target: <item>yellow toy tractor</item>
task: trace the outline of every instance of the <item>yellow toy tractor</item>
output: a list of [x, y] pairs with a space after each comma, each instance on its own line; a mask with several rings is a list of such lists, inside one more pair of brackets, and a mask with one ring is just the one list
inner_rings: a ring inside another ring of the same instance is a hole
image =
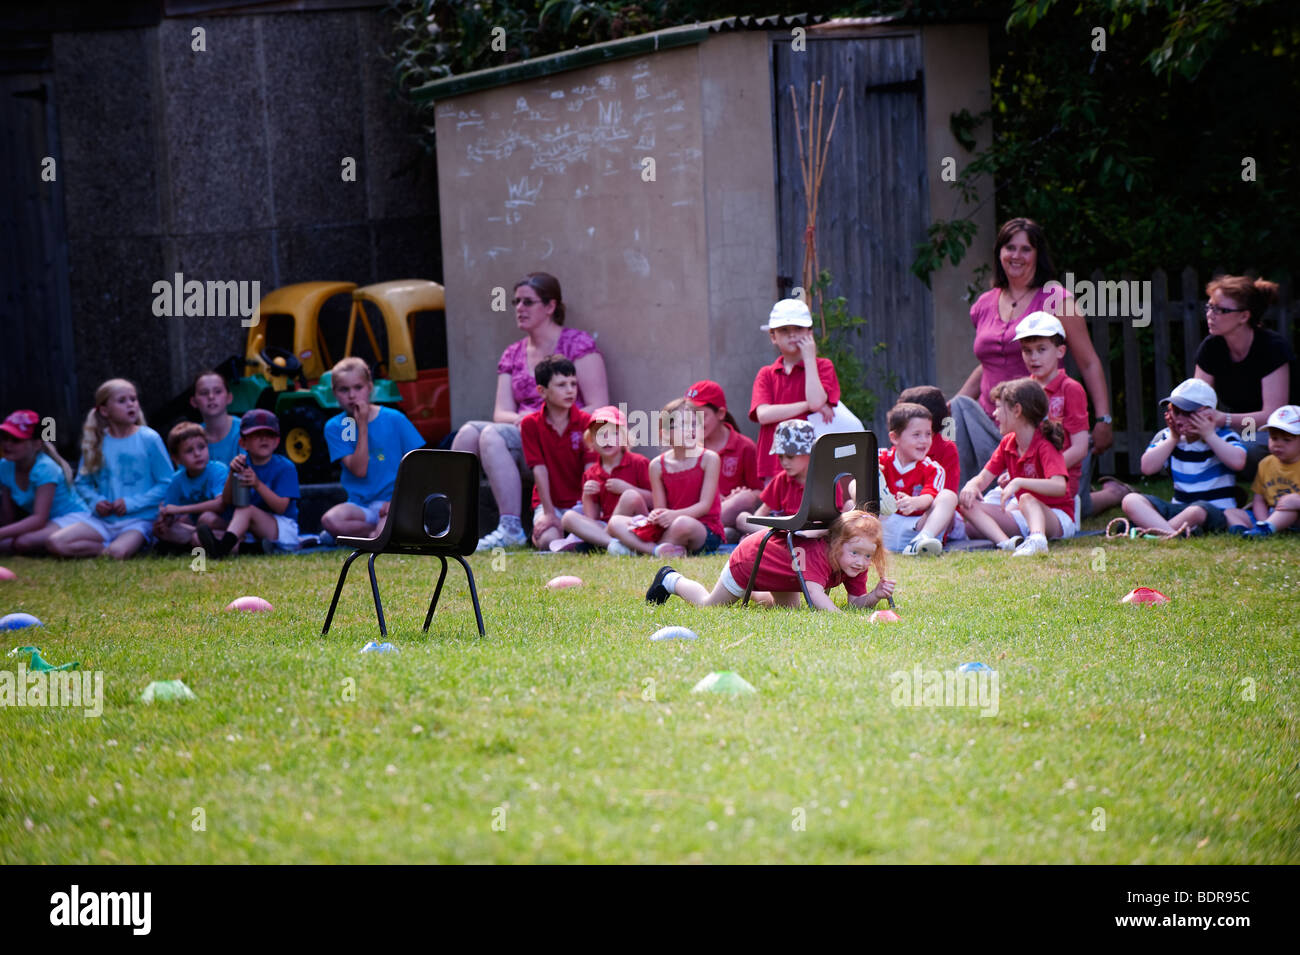
[[[358, 354], [370, 365], [374, 381], [373, 402], [401, 409], [429, 444], [438, 442], [450, 431], [450, 418], [443, 287], [430, 280], [410, 279], [379, 283], [359, 288], [351, 282], [308, 282], [278, 288], [262, 298], [258, 323], [250, 328], [243, 364], [250, 373], [233, 382], [231, 412], [237, 415], [255, 406], [271, 409], [281, 421], [281, 452], [296, 464], [302, 484], [337, 480], [337, 466], [330, 462], [324, 438], [324, 424], [341, 411], [330, 386], [330, 368], [341, 358]], [[378, 331], [372, 323], [369, 310], [378, 311]], [[351, 304], [344, 324], [340, 305]]]

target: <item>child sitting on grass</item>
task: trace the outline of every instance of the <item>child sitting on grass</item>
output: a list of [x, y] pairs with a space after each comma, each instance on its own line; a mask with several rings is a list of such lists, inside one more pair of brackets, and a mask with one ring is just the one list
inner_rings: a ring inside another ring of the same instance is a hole
[[543, 404], [541, 408], [523, 417], [519, 423], [524, 458], [534, 477], [533, 501], [534, 509], [532, 541], [537, 550], [549, 550], [550, 543], [563, 537], [562, 519], [571, 508], [581, 511], [582, 477], [586, 463], [595, 456], [583, 445], [583, 435], [591, 421], [591, 416], [576, 405], [578, 384], [575, 366], [571, 360], [561, 355], [551, 355], [538, 362], [533, 373]]
[[153, 529], [161, 550], [171, 549], [186, 552], [200, 543], [196, 529], [200, 522], [211, 525], [223, 510], [222, 493], [229, 471], [227, 464], [209, 458], [211, 448], [202, 426], [186, 420], [172, 428], [166, 441], [169, 452], [179, 466], [168, 486]]
[[[999, 549], [1013, 551], [1016, 557], [1048, 553], [1048, 538], [1069, 538], [1074, 535], [1073, 500], [1065, 496], [1068, 484], [1067, 470], [1060, 450], [1065, 440], [1062, 427], [1048, 419], [1048, 398], [1042, 386], [1030, 377], [1001, 382], [991, 390], [997, 424], [1004, 437], [980, 473], [966, 483], [958, 499], [970, 535], [991, 539]], [[1011, 478], [1003, 488], [999, 505], [982, 500], [983, 491], [1005, 470]]]
[[700, 446], [694, 408], [682, 397], [667, 403], [661, 414], [661, 442], [669, 448], [651, 462], [649, 470], [654, 507], [645, 518], [611, 517], [608, 533], [615, 539], [609, 545], [609, 553], [624, 556], [636, 553], [669, 556], [715, 552], [724, 539], [720, 518], [720, 497], [717, 490], [720, 462], [719, 455]]
[[[33, 411], [19, 409], [0, 422], [0, 552], [39, 553], [44, 551], [49, 538], [60, 529], [78, 523], [87, 515], [85, 506], [74, 490], [71, 469], [51, 443], [37, 436], [41, 418]], [[17, 515], [18, 510], [27, 512], [25, 516]]]
[[[1017, 325], [1015, 339], [1020, 342], [1022, 358], [1031, 377], [1043, 387], [1048, 397], [1048, 419], [1061, 424], [1066, 436], [1062, 455], [1068, 470], [1067, 496], [1073, 499], [1083, 491], [1087, 492], [1091, 474], [1090, 439], [1087, 394], [1082, 385], [1070, 377], [1061, 365], [1066, 353], [1066, 340], [1063, 326], [1057, 318], [1049, 313], [1040, 311], [1025, 316]], [[1077, 514], [1090, 513], [1090, 501], [1079, 501]]]
[[407, 452], [424, 447], [424, 439], [405, 415], [394, 409], [371, 403], [373, 385], [370, 370], [362, 358], [351, 356], [341, 360], [332, 369], [331, 386], [342, 411], [325, 423], [324, 433], [331, 461], [342, 461], [340, 482], [347, 494], [347, 501], [333, 506], [322, 516], [321, 525], [332, 536], [370, 537], [378, 533], [386, 518], [400, 461]]
[[189, 402], [202, 416], [202, 427], [209, 445], [209, 458], [224, 465], [238, 455], [241, 419], [228, 413], [227, 409], [233, 398], [224, 376], [215, 370], [207, 369], [197, 375], [194, 382], [194, 393]]
[[117, 559], [127, 559], [149, 542], [157, 508], [175, 471], [163, 442], [157, 433], [145, 425], [135, 385], [124, 379], [110, 379], [99, 386], [83, 427], [82, 452], [75, 483], [79, 496], [93, 507], [93, 513], [82, 514], [78, 522], [55, 532], [47, 541], [47, 550], [60, 556], [85, 557], [106, 554]]
[[[770, 527], [750, 521], [751, 517], [774, 516], [791, 516], [798, 513], [802, 504], [815, 434], [813, 424], [803, 419], [789, 419], [777, 425], [769, 454], [777, 456], [782, 471], [773, 478], [760, 493], [760, 506], [754, 513], [742, 512], [737, 515], [736, 528], [743, 534], [768, 531]], [[844, 502], [843, 487], [836, 486], [836, 507], [842, 507]]]
[[1143, 475], [1155, 475], [1168, 466], [1172, 474], [1174, 493], [1171, 502], [1136, 492], [1127, 494], [1122, 501], [1122, 509], [1134, 526], [1168, 537], [1200, 528], [1208, 532], [1225, 530], [1227, 523], [1224, 511], [1235, 507], [1235, 473], [1246, 464], [1247, 451], [1239, 436], [1226, 427], [1215, 428], [1214, 418], [1217, 396], [1213, 387], [1201, 379], [1191, 378], [1182, 382], [1161, 402], [1167, 427], [1156, 433], [1141, 458], [1140, 465]]
[[626, 423], [623, 413], [615, 406], [605, 406], [592, 411], [590, 424], [584, 433], [584, 441], [588, 449], [600, 456], [582, 475], [582, 507], [565, 513], [561, 519], [561, 526], [567, 537], [550, 542], [551, 551], [583, 549], [583, 544], [606, 549], [612, 540], [607, 531], [607, 522], [615, 515], [633, 516], [646, 514], [653, 500], [649, 476], [649, 459], [628, 449]]
[[741, 536], [736, 527], [737, 518], [743, 512], [752, 512], [759, 504], [759, 493], [763, 483], [759, 476], [756, 443], [738, 431], [735, 420], [727, 407], [724, 390], [716, 381], [700, 380], [687, 389], [685, 397], [697, 410], [697, 421], [701, 434], [701, 445], [720, 456], [719, 494], [721, 499], [720, 519], [726, 531], [727, 540], [734, 542]]
[[[879, 519], [865, 512], [854, 510], [843, 513], [834, 521], [827, 536], [813, 539], [800, 538], [795, 551], [814, 610], [840, 611], [827, 592], [843, 583], [851, 606], [866, 609], [894, 593], [895, 581], [885, 578], [885, 551]], [[666, 566], [660, 568], [645, 596], [648, 602], [662, 605], [673, 594], [696, 606], [728, 605], [743, 597], [763, 535], [752, 534], [743, 539], [730, 556], [712, 591]], [[803, 596], [787, 545], [775, 535], [764, 551], [751, 599], [763, 606], [799, 607]], [[872, 591], [867, 590], [868, 569], [874, 566], [880, 581]]]
[[[224, 534], [218, 537], [207, 524], [200, 523], [196, 532], [209, 557], [220, 558], [237, 551], [247, 534], [260, 541], [264, 552], [293, 552], [299, 548], [298, 513], [299, 484], [295, 466], [285, 457], [275, 453], [280, 438], [278, 418], [269, 410], [256, 408], [245, 413], [241, 422], [240, 446], [244, 451], [232, 460], [228, 477], [222, 492], [222, 508], [234, 507]], [[248, 504], [235, 503], [236, 485], [248, 495]]]
[[1300, 530], [1297, 520], [1300, 515], [1300, 406], [1284, 405], [1273, 412], [1267, 420], [1269, 454], [1260, 461], [1252, 486], [1252, 514], [1234, 507], [1226, 512], [1230, 532], [1253, 538], [1265, 537], [1289, 528], [1293, 531]]
[[942, 553], [943, 545], [941, 539], [951, 527], [957, 506], [957, 494], [948, 487], [945, 469], [928, 456], [933, 437], [931, 412], [920, 404], [900, 403], [890, 410], [887, 420], [891, 447], [879, 452], [879, 467], [885, 479], [886, 492], [894, 497], [895, 512], [886, 516], [883, 521], [885, 545], [888, 550], [908, 556], [936, 556]]

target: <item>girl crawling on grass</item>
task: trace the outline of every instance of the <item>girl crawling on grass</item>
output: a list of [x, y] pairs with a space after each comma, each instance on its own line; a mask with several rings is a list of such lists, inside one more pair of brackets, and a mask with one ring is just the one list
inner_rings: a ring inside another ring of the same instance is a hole
[[[885, 578], [885, 552], [880, 521], [869, 513], [852, 509], [836, 518], [826, 537], [810, 538], [796, 535], [795, 556], [800, 561], [813, 610], [840, 611], [826, 592], [843, 583], [852, 606], [864, 609], [893, 594], [896, 582]], [[763, 535], [756, 532], [745, 537], [732, 553], [711, 593], [701, 584], [685, 577], [668, 566], [661, 567], [646, 595], [646, 601], [662, 605], [672, 593], [696, 606], [727, 605], [742, 597]], [[764, 606], [799, 607], [803, 596], [786, 542], [773, 538], [764, 551], [751, 599]], [[867, 591], [868, 568], [874, 565], [879, 581], [875, 589]]]

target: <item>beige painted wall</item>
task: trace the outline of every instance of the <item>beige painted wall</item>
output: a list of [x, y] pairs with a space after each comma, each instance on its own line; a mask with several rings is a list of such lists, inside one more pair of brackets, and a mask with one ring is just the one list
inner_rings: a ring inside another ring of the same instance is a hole
[[[986, 25], [924, 26], [922, 36], [925, 69], [926, 139], [931, 221], [967, 214], [972, 206], [958, 202], [959, 196], [940, 176], [943, 157], [955, 157], [958, 175], [973, 157], [954, 137], [949, 127], [949, 117], [964, 108], [975, 116], [987, 110], [991, 103]], [[978, 227], [977, 238], [961, 263], [955, 267], [945, 261], [944, 267], [932, 275], [937, 384], [949, 397], [957, 391], [976, 363], [973, 352], [973, 331], [964, 294], [975, 268], [992, 260], [992, 248], [996, 230], [991, 181], [984, 177], [978, 184], [978, 194], [984, 205], [973, 215]], [[992, 131], [986, 122], [976, 131], [977, 151], [988, 147]]]

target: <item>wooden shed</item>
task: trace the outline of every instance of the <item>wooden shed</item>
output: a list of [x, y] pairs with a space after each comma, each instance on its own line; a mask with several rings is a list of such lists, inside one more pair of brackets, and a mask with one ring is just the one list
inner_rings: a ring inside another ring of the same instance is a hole
[[[917, 25], [884, 18], [807, 23], [802, 19], [741, 17], [666, 30], [430, 83], [416, 93], [435, 107], [453, 420], [491, 416], [495, 364], [503, 348], [519, 336], [511, 311], [494, 311], [494, 292], [533, 270], [552, 272], [562, 281], [570, 325], [596, 333], [606, 358], [613, 401], [648, 412], [706, 376], [722, 383], [738, 420], [745, 422], [754, 373], [776, 355], [760, 324], [801, 275], [805, 214], [789, 87], [806, 103], [810, 81], [826, 76], [828, 101], [845, 88], [819, 204], [818, 259], [835, 277], [830, 293], [846, 295], [851, 311], [869, 322], [854, 338], [881, 406], [877, 429], [898, 388], [929, 382], [954, 391], [973, 365], [964, 273], [949, 268], [935, 276], [931, 292], [908, 268], [932, 218], [955, 215], [953, 192], [939, 182], [945, 156], [961, 167], [970, 155], [950, 132], [950, 116], [965, 108], [975, 115], [989, 106], [987, 34], [984, 24]], [[986, 205], [979, 223], [981, 236], [993, 234], [992, 209]]]

